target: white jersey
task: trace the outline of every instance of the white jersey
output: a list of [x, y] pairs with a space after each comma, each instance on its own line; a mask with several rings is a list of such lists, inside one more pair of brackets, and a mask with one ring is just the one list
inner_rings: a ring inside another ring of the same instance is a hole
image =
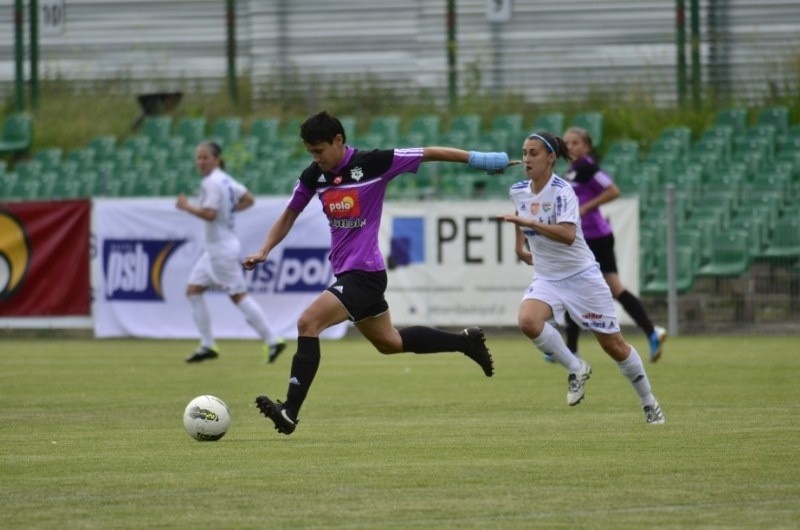
[[215, 220], [205, 223], [206, 248], [210, 256], [227, 256], [238, 257], [240, 250], [240, 243], [234, 231], [234, 210], [237, 203], [247, 192], [247, 188], [218, 167], [202, 179], [200, 197], [200, 207], [216, 210], [217, 214]]
[[516, 183], [510, 188], [509, 195], [519, 216], [526, 219], [530, 219], [546, 224], [573, 223], [576, 227], [576, 237], [571, 246], [538, 234], [534, 229], [522, 226], [522, 232], [526, 237], [533, 256], [536, 277], [545, 280], [561, 280], [578, 274], [594, 266], [596, 261], [584, 238], [581, 226], [578, 199], [570, 184], [556, 175], [554, 173], [541, 192], [535, 195], [531, 190], [531, 181], [527, 180]]

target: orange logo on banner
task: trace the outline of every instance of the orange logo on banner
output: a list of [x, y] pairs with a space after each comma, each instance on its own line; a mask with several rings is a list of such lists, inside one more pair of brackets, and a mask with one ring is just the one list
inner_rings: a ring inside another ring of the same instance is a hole
[[7, 212], [0, 212], [0, 300], [8, 298], [21, 284], [30, 264], [30, 246], [22, 225]]

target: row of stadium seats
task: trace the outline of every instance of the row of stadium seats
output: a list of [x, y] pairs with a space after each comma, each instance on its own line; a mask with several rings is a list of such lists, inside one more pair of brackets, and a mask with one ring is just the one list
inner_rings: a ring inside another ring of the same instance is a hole
[[[31, 158], [19, 161], [11, 172], [0, 166], [0, 178], [4, 185], [1, 199], [27, 199], [107, 195], [117, 196], [172, 194], [175, 190], [189, 192], [199, 183], [193, 162], [195, 146], [204, 139], [212, 139], [223, 146], [226, 168], [260, 194], [277, 194], [288, 193], [301, 169], [308, 165], [309, 159], [298, 138], [300, 118], [282, 122], [275, 118], [254, 120], [245, 134], [242, 121], [239, 117], [219, 118], [209, 125], [205, 118], [185, 117], [174, 123], [170, 116], [147, 116], [138, 133], [119, 140], [111, 134], [93, 138], [85, 147], [65, 153], [59, 148], [39, 149]], [[526, 125], [522, 113], [497, 116], [485, 131], [480, 115], [458, 115], [444, 129], [439, 115], [422, 115], [414, 117], [405, 129], [397, 116], [378, 116], [362, 129], [353, 117], [342, 117], [349, 141], [361, 148], [432, 145], [453, 145], [488, 150], [517, 149], [525, 129], [561, 130], [567, 121], [562, 113], [542, 114]], [[392, 191], [396, 196], [413, 198], [442, 191], [454, 196], [467, 197], [474, 193], [505, 194], [507, 183], [500, 187], [494, 182], [476, 179], [477, 175], [455, 176], [447, 164], [425, 166], [419, 175], [409, 175]], [[575, 115], [570, 123], [593, 129], [602, 138], [602, 115], [596, 111]]]

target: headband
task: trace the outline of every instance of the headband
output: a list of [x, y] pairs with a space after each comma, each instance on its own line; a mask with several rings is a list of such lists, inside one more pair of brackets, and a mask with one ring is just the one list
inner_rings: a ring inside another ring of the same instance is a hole
[[551, 144], [542, 136], [536, 133], [532, 133], [534, 134], [529, 135], [528, 139], [538, 139], [544, 143], [551, 153], [555, 153], [555, 151]]

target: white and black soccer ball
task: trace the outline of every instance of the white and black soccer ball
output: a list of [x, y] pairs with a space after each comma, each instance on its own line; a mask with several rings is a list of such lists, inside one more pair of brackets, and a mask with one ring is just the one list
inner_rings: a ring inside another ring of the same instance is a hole
[[183, 419], [185, 429], [192, 438], [199, 441], [216, 441], [222, 438], [228, 430], [231, 420], [231, 414], [226, 404], [220, 399], [211, 395], [202, 395], [191, 400], [185, 409]]

